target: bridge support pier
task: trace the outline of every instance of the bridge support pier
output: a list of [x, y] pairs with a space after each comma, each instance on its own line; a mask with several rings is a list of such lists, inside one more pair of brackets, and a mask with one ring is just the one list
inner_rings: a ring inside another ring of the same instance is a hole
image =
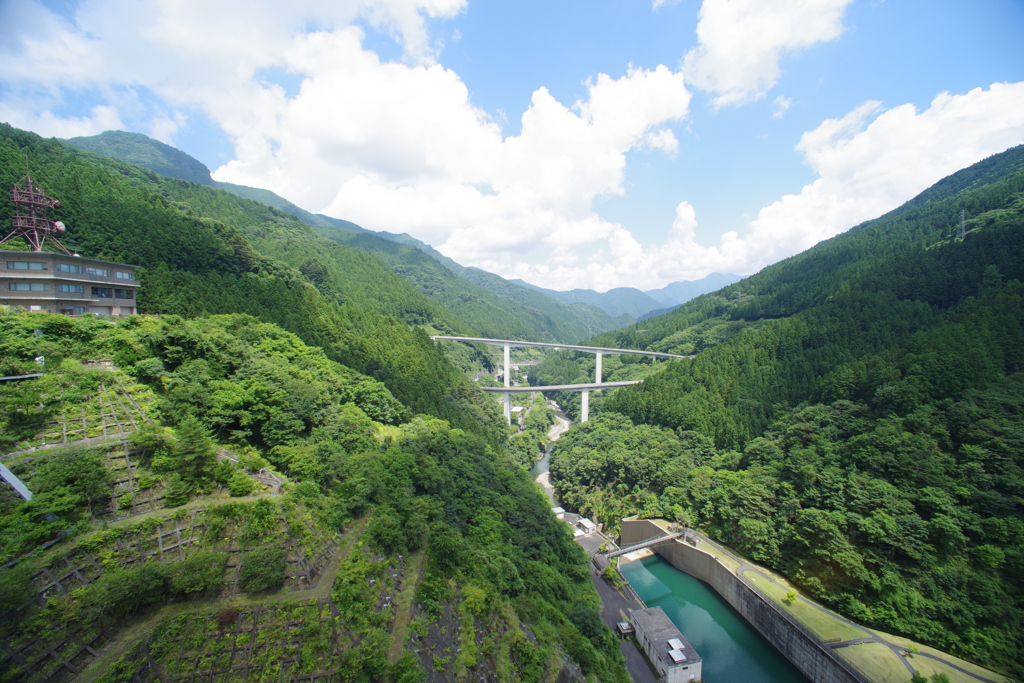
[[602, 373], [602, 360], [603, 354], [600, 352], [596, 352], [596, 376], [595, 383], [599, 385], [602, 381], [601, 379]]
[[589, 390], [583, 390], [581, 393], [581, 422], [586, 422], [589, 418]]
[[[510, 344], [505, 344], [503, 348], [503, 357], [504, 363], [503, 380], [505, 388], [510, 387]], [[504, 397], [504, 411], [507, 422], [511, 425], [511, 392], [505, 392]]]

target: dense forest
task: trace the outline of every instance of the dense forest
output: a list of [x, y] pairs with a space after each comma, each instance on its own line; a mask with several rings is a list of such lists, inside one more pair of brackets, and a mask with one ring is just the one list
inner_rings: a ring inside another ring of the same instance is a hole
[[[626, 681], [625, 667], [612, 633], [601, 624], [585, 556], [518, 462], [523, 457], [493, 402], [429, 339], [428, 330], [459, 333], [473, 329], [410, 286], [375, 256], [306, 233], [293, 217], [243, 199], [89, 154], [3, 125], [0, 129], [0, 181], [11, 184], [24, 176], [26, 159], [34, 180], [59, 199], [70, 242], [89, 256], [140, 264], [139, 315], [116, 320], [0, 310], [0, 363], [3, 375], [34, 374], [44, 362], [42, 377], [0, 384], [0, 459], [35, 495], [26, 502], [5, 486], [0, 492], [0, 640], [0, 681], [69, 680], [84, 670], [108, 682], [150, 677], [206, 680], [240, 670], [252, 681], [329, 675], [355, 681], [451, 680], [480, 675], [511, 681], [576, 680]], [[5, 197], [0, 211], [13, 212]]]
[[[718, 292], [698, 298], [672, 313], [596, 339], [592, 343], [696, 355], [691, 359], [651, 367], [642, 385], [617, 390], [590, 408], [600, 416], [574, 428], [556, 444], [551, 461], [552, 480], [569, 506], [612, 526], [630, 513], [669, 518], [701, 529], [754, 560], [776, 569], [811, 595], [853, 619], [887, 632], [898, 632], [1021, 678], [1024, 623], [1024, 283], [1024, 148], [1018, 147], [952, 175], [904, 206]], [[592, 364], [564, 352], [531, 371], [532, 381], [554, 384], [590, 376]], [[966, 215], [964, 239], [957, 236], [962, 210]]]
[[[412, 410], [445, 419], [460, 428], [484, 434], [477, 412], [489, 403], [431, 341], [423, 328], [409, 326], [426, 324], [445, 333], [465, 333], [472, 329], [413, 288], [373, 256], [317, 238], [294, 217], [239, 197], [181, 180], [164, 178], [138, 167], [72, 149], [55, 140], [49, 140], [0, 124], [0, 182], [11, 186], [25, 175], [26, 156], [34, 179], [63, 204], [59, 216], [69, 227], [68, 242], [89, 256], [142, 265], [138, 306], [140, 313], [172, 313], [188, 317], [243, 312], [297, 334], [304, 342], [322, 348], [329, 358], [385, 383], [400, 401]], [[296, 267], [256, 250], [260, 240], [248, 238], [243, 230], [293, 236], [297, 251], [304, 254], [303, 233], [315, 240], [309, 253], [343, 252], [347, 260], [334, 262], [325, 276], [326, 263], [303, 259]], [[13, 206], [6, 195], [0, 197], [0, 213], [13, 214]]]
[[[384, 638], [390, 647], [391, 612], [372, 609], [373, 595], [351, 583], [387, 559], [425, 551], [427, 559], [414, 591], [424, 629], [443, 611], [462, 608], [470, 626], [492, 623], [492, 650], [474, 655], [493, 658], [503, 644], [506, 664], [519, 668], [512, 680], [537, 680], [562, 665], [559, 647], [587, 673], [598, 673], [603, 680], [625, 680], [612, 634], [596, 620], [598, 604], [581, 551], [518, 466], [500, 449], [437, 418], [411, 414], [380, 383], [336, 363], [283, 329], [241, 314], [188, 320], [172, 315], [155, 318], [131, 317], [114, 326], [93, 317], [76, 320], [50, 314], [8, 313], [0, 317], [0, 346], [9, 366], [46, 354], [47, 377], [3, 389], [3, 433], [16, 441], [3, 450], [29, 443], [39, 422], [98, 392], [98, 382], [111, 382], [111, 371], [82, 368], [82, 357], [109, 356], [126, 382], [135, 382], [152, 422], [129, 435], [129, 445], [139, 453], [133, 478], [163, 489], [163, 505], [173, 508], [221, 491], [240, 501], [211, 508], [248, 538], [238, 585], [249, 594], [278, 587], [284, 579], [282, 548], [273, 533], [278, 515], [302, 514], [315, 521], [303, 539], [359, 528], [367, 553], [350, 553], [330, 595], [359, 658], [343, 666], [367, 667], [362, 658], [380, 656], [359, 644]], [[89, 522], [110, 500], [111, 475], [98, 448], [27, 451], [7, 461], [38, 494], [28, 503], [5, 495], [2, 521], [3, 559], [22, 558], [0, 574], [0, 605], [11, 642], [37, 637], [51, 620], [62, 618], [61, 633], [107, 626], [150, 605], [217, 593], [228, 557], [216, 542], [225, 529], [210, 522], [196, 550], [181, 561], [116, 564], [129, 554], [118, 544], [110, 568], [83, 588], [33, 607], [27, 576], [53, 559], [51, 554], [23, 554], [71, 524], [70, 554], [106, 548], [120, 537]], [[270, 467], [291, 482], [282, 497], [250, 499], [257, 487], [245, 474]], [[419, 680], [412, 654], [397, 661], [395, 680]], [[239, 455], [236, 464], [215, 457], [216, 443]], [[2, 680], [24, 680], [15, 668]], [[118, 497], [116, 506], [129, 507], [131, 502]], [[118, 676], [134, 669], [125, 661]], [[459, 658], [464, 671], [471, 653]], [[173, 434], [160, 424], [176, 425]]]

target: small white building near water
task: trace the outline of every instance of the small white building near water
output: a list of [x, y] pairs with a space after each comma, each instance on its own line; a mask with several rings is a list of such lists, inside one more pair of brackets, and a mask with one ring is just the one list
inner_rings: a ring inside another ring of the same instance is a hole
[[592, 533], [597, 531], [597, 525], [590, 520], [586, 518], [581, 518], [577, 521], [576, 525], [579, 530], [586, 534]]
[[632, 611], [630, 616], [631, 622], [635, 629], [637, 641], [655, 667], [659, 676], [667, 683], [685, 683], [702, 680], [702, 659], [686, 640], [660, 607]]

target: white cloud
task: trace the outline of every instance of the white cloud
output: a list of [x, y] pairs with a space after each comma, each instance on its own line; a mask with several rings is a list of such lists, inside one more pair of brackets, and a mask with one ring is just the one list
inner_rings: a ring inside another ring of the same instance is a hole
[[867, 102], [840, 119], [830, 119], [803, 135], [797, 148], [820, 178], [796, 195], [789, 195], [761, 210], [751, 225], [751, 241], [770, 252], [766, 263], [798, 252], [870, 218], [874, 218], [900, 205], [947, 175], [1024, 141], [1024, 82], [1012, 84], [996, 83], [986, 90], [979, 87], [959, 96], [941, 92], [926, 110], [919, 112], [908, 103], [870, 117], [880, 108], [877, 102]]
[[[502, 122], [474, 106], [460, 75], [436, 62], [427, 18], [457, 14], [465, 0], [316, 0], [204, 3], [197, 0], [84, 0], [70, 21], [57, 16], [33, 0], [0, 2], [0, 24], [30, 27], [0, 38], [1, 120], [48, 135], [70, 137], [115, 128], [145, 131], [170, 143], [197, 109], [223, 129], [234, 145], [236, 158], [216, 171], [217, 179], [272, 189], [303, 207], [363, 223], [366, 227], [414, 234], [462, 263], [557, 288], [635, 286], [650, 288], [712, 272], [750, 272], [890, 209], [948, 173], [1024, 140], [1024, 84], [998, 84], [961, 95], [940, 94], [925, 112], [906, 105], [885, 111], [870, 102], [805, 134], [797, 148], [818, 177], [815, 182], [761, 210], [743, 234], [730, 231], [711, 247], [696, 243], [696, 211], [681, 201], [663, 244], [643, 245], [622, 225], [603, 219], [594, 208], [597, 197], [624, 194], [627, 153], [638, 150], [677, 155], [680, 144], [670, 125], [687, 117], [691, 98], [681, 71], [630, 67], [619, 79], [601, 73], [586, 82], [586, 96], [576, 103], [561, 103], [543, 86], [534, 91], [517, 136], [504, 135]], [[782, 21], [777, 1], [768, 13], [751, 4], [750, 12], [760, 23], [738, 14], [732, 33], [717, 15], [723, 3], [707, 0], [702, 9], [701, 46], [687, 58], [687, 69], [728, 102], [760, 96], [777, 78], [779, 57], [787, 51], [838, 35], [844, 2], [807, 2]], [[395, 35], [406, 51], [403, 62], [385, 62], [363, 47], [364, 30], [351, 23], [359, 18]], [[753, 70], [716, 71], [735, 32], [746, 45], [737, 58]], [[293, 74], [301, 84], [296, 95], [266, 81], [266, 69]], [[98, 103], [82, 116], [58, 116], [67, 100], [87, 96]], [[783, 113], [791, 100], [779, 97], [774, 108]], [[806, 22], [799, 38], [792, 31], [793, 21]]]
[[773, 116], [774, 119], [781, 119], [787, 110], [792, 106], [793, 102], [791, 98], [783, 96], [777, 96], [773, 102], [774, 107]]
[[739, 104], [760, 98], [774, 85], [780, 75], [779, 63], [784, 53], [836, 39], [843, 31], [841, 20], [845, 8], [853, 0], [704, 0], [697, 29], [699, 44], [687, 52], [684, 58], [683, 67], [687, 82], [704, 90], [717, 93], [715, 105]]
[[95, 135], [107, 130], [118, 130], [126, 128], [115, 107], [104, 105], [92, 106], [89, 116], [73, 117], [60, 117], [47, 110], [35, 114], [32, 108], [21, 106], [22, 102], [7, 100], [0, 103], [0, 120], [16, 127], [34, 131], [45, 137], [53, 137], [66, 138]]
[[[92, 134], [111, 127], [144, 130], [167, 142], [189, 122], [184, 114], [198, 109], [223, 129], [234, 145], [236, 158], [214, 172], [217, 179], [271, 189], [300, 205], [385, 230], [411, 233], [467, 264], [495, 263], [504, 273], [520, 258], [543, 258], [560, 267], [577, 266], [584, 253], [599, 259], [622, 228], [599, 218], [592, 205], [596, 196], [623, 194], [626, 153], [634, 148], [676, 154], [680, 143], [666, 125], [687, 116], [690, 98], [681, 74], [662, 66], [652, 69], [629, 68], [619, 79], [601, 73], [586, 83], [586, 97], [570, 106], [557, 101], [545, 87], [536, 89], [517, 136], [504, 136], [500, 123], [472, 105], [468, 90], [457, 74], [435, 62], [425, 18], [454, 15], [465, 0], [372, 0], [272, 2], [229, 0], [212, 5], [196, 0], [83, 0], [71, 21], [56, 16], [32, 0], [13, 0], [20, 12], [36, 15], [39, 35], [0, 45], [0, 57], [10, 57], [0, 79], [11, 88], [48, 89], [51, 99], [41, 110], [53, 110], [55, 95], [71, 88], [100, 90], [109, 103], [82, 120], [39, 115], [15, 122], [51, 134]], [[352, 23], [358, 16], [392, 33], [405, 49], [404, 62], [384, 62], [363, 47], [364, 32]], [[267, 67], [295, 74], [302, 84], [293, 97], [265, 79]], [[49, 43], [62, 46], [49, 56], [41, 47]]]
[[[535, 91], [518, 136], [502, 137], [500, 128], [468, 103], [468, 93], [455, 74], [436, 67], [426, 70], [381, 64], [408, 84], [401, 87], [408, 111], [427, 112], [432, 116], [392, 124], [377, 117], [336, 127], [362, 141], [403, 135], [398, 146], [406, 172], [361, 173], [341, 183], [325, 212], [383, 229], [407, 232], [442, 243], [439, 249], [459, 262], [474, 264], [512, 261], [515, 253], [524, 254], [540, 248], [553, 249], [555, 258], [566, 259], [572, 249], [608, 238], [616, 227], [595, 215], [591, 204], [598, 195], [622, 194], [627, 151], [640, 146], [674, 152], [678, 145], [672, 133], [658, 126], [686, 116], [690, 97], [680, 75], [663, 66], [653, 70], [632, 69], [619, 80], [602, 74], [588, 84], [588, 98], [570, 108], [557, 101], [544, 87]], [[447, 95], [440, 86], [418, 88], [415, 83], [435, 78], [448, 83]], [[358, 144], [339, 146], [342, 156], [360, 152]], [[384, 75], [369, 75], [366, 87], [378, 87]], [[378, 156], [380, 145], [373, 144], [366, 155]], [[325, 99], [338, 89], [334, 85], [322, 92]], [[355, 91], [362, 102], [371, 95]], [[479, 186], [491, 188], [493, 193], [480, 192]]]
[[696, 213], [687, 201], [679, 204], [665, 244], [642, 247], [619, 225], [612, 231], [613, 250], [605, 263], [580, 267], [567, 264], [552, 268], [519, 262], [510, 272], [529, 281], [566, 289], [585, 281], [602, 288], [627, 284], [643, 288], [659, 287], [673, 280], [700, 278], [713, 271], [749, 274], [895, 208], [951, 173], [1024, 141], [1024, 83], [995, 83], [988, 89], [977, 88], [959, 96], [941, 92], [926, 110], [918, 112], [910, 103], [883, 111], [879, 102], [867, 102], [838, 119], [829, 119], [803, 135], [797, 149], [819, 177], [796, 194], [787, 195], [761, 210], [743, 235], [733, 231], [724, 234], [717, 245], [706, 247], [695, 241]]

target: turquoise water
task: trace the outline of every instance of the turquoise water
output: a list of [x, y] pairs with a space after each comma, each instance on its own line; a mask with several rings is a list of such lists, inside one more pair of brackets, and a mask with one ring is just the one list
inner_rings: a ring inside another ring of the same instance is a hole
[[807, 679], [708, 585], [676, 569], [657, 555], [623, 565], [620, 570], [648, 607], [661, 607], [703, 659], [703, 680], [708, 683], [806, 683]]

